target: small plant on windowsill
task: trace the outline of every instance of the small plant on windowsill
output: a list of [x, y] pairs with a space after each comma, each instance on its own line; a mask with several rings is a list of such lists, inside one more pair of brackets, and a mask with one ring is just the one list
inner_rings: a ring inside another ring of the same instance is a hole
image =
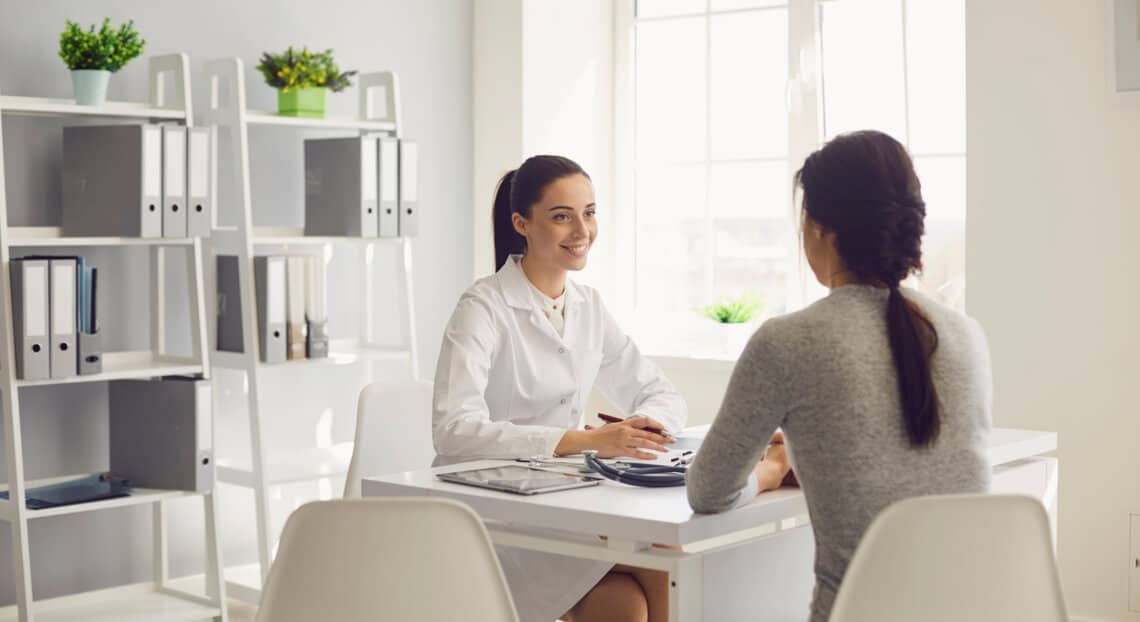
[[721, 325], [722, 346], [725, 352], [734, 356], [738, 356], [745, 346], [755, 327], [755, 323], [763, 309], [763, 303], [758, 296], [746, 293], [731, 297], [727, 297], [716, 303], [703, 308], [702, 312], [705, 316]]
[[748, 323], [757, 317], [763, 308], [761, 300], [756, 296], [748, 294], [743, 294], [733, 297], [728, 297], [714, 304], [704, 307], [703, 312], [706, 317], [723, 324], [741, 324]]
[[323, 118], [325, 114], [326, 91], [339, 92], [352, 84], [350, 79], [357, 71], [341, 71], [334, 60], [331, 49], [314, 53], [303, 47], [299, 52], [290, 46], [285, 52], [275, 54], [268, 52], [263, 53], [256, 68], [264, 77], [267, 84], [278, 90], [278, 115]]
[[124, 23], [116, 30], [111, 28], [109, 18], [105, 18], [98, 32], [92, 24], [85, 32], [77, 23], [67, 20], [65, 29], [60, 35], [59, 56], [71, 71], [76, 103], [83, 105], [100, 105], [105, 101], [109, 77], [143, 52], [146, 42], [139, 34], [131, 20]]

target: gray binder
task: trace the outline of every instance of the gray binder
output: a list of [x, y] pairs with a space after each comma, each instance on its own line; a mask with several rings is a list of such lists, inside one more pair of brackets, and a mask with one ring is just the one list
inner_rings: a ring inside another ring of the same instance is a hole
[[375, 137], [362, 136], [345, 138], [311, 139], [305, 140], [304, 158], [305, 164], [305, 235], [376, 237], [378, 224], [377, 213], [377, 143]]
[[49, 340], [49, 262], [45, 260], [14, 259], [10, 263], [10, 273], [14, 330], [15, 368], [18, 378], [29, 380], [45, 379], [50, 377]]
[[50, 378], [63, 378], [76, 376], [78, 372], [77, 367], [77, 268], [78, 262], [73, 258], [49, 259], [50, 277]]
[[214, 466], [211, 386], [209, 381], [189, 378], [168, 378], [160, 380], [124, 380], [111, 382], [109, 389], [110, 470], [113, 475], [127, 479], [135, 487], [193, 491], [201, 494], [214, 488]]
[[400, 139], [399, 146], [399, 234], [403, 238], [418, 235], [418, 202], [417, 155], [418, 147], [416, 142]]
[[187, 238], [186, 181], [186, 161], [187, 151], [186, 128], [181, 126], [162, 126], [163, 142], [163, 194], [162, 225], [163, 237], [174, 238]]
[[63, 133], [62, 196], [62, 232], [69, 236], [162, 237], [162, 133], [160, 125], [125, 125], [65, 127]]
[[378, 236], [383, 237], [396, 237], [400, 236], [399, 227], [399, 196], [398, 192], [399, 176], [399, 140], [393, 137], [383, 137], [378, 140], [379, 146], [379, 227]]
[[268, 363], [280, 363], [286, 360], [286, 264], [284, 256], [259, 256], [254, 258], [259, 338], [259, 346], [261, 361]]
[[216, 315], [217, 319], [216, 323], [217, 351], [244, 352], [242, 325], [240, 290], [239, 257], [231, 255], [218, 255], [216, 259], [216, 302], [217, 306]]
[[212, 225], [212, 181], [214, 177], [214, 145], [210, 128], [196, 127], [187, 129], [187, 236], [210, 236]]

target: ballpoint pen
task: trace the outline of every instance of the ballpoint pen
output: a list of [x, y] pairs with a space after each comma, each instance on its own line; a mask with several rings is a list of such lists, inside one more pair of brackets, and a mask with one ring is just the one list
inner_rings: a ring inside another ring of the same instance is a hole
[[[619, 423], [625, 421], [625, 419], [612, 415], [606, 413], [598, 412], [597, 415], [599, 419], [608, 423]], [[675, 437], [662, 428], [656, 427], [644, 427], [645, 430], [663, 435], [671, 440]]]

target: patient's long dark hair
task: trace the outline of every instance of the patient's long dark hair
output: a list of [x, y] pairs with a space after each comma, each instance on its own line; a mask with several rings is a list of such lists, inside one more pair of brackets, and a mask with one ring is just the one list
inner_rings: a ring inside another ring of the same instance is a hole
[[526, 253], [526, 239], [515, 230], [511, 215], [517, 212], [525, 218], [530, 218], [533, 205], [540, 201], [547, 186], [561, 178], [577, 174], [590, 177], [577, 163], [565, 157], [552, 155], [538, 155], [528, 158], [518, 169], [505, 173], [498, 185], [493, 206], [492, 217], [495, 251], [495, 270], [499, 270], [505, 263], [510, 255]]
[[812, 220], [835, 234], [838, 252], [847, 269], [866, 281], [885, 284], [890, 290], [886, 314], [889, 342], [896, 370], [905, 426], [912, 446], [932, 446], [937, 439], [941, 425], [936, 394], [931, 372], [930, 359], [938, 344], [938, 335], [933, 325], [920, 309], [900, 293], [898, 284], [913, 271], [922, 270], [921, 241], [924, 231], [925, 206], [918, 177], [905, 147], [888, 135], [875, 131], [862, 131], [838, 136], [807, 158], [794, 178], [803, 189], [803, 209]]

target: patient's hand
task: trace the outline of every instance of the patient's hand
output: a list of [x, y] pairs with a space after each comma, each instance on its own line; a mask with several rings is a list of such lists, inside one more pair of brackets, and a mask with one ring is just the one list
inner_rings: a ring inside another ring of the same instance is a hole
[[780, 487], [791, 472], [791, 468], [784, 445], [782, 432], [777, 431], [773, 436], [763, 460], [759, 461], [754, 468], [759, 484], [759, 491], [773, 490]]

